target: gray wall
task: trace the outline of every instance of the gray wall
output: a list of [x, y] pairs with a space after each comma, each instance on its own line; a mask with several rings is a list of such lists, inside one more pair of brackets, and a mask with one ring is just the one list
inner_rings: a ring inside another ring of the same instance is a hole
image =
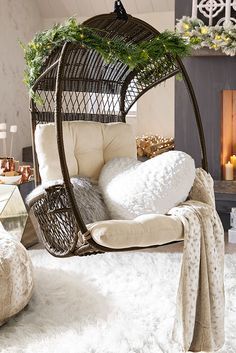
[[[192, 57], [183, 60], [188, 72], [194, 88], [198, 101], [202, 117], [207, 146], [207, 152], [210, 172], [215, 179], [221, 179], [220, 156], [220, 137], [221, 115], [221, 91], [224, 89], [236, 89], [236, 57], [217, 56]], [[176, 148], [187, 152], [195, 158], [197, 165], [200, 165], [200, 158], [198, 137], [192, 109], [189, 100], [188, 94], [185, 89], [183, 82], [176, 81], [175, 100], [175, 134]], [[191, 1], [187, 0], [178, 0], [175, 5], [176, 9], [176, 19], [180, 18], [184, 15], [191, 15]]]

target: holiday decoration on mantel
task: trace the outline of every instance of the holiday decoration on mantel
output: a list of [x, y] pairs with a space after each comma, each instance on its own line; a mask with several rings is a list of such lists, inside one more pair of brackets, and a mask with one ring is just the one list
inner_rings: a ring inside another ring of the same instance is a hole
[[143, 135], [141, 136], [136, 138], [137, 152], [138, 157], [145, 157], [152, 158], [164, 152], [174, 149], [174, 139], [172, 138], [164, 137], [157, 135]]
[[215, 50], [221, 50], [224, 54], [232, 56], [236, 55], [236, 0], [192, 0], [192, 17], [185, 16], [181, 19], [177, 20], [176, 31], [193, 49], [207, 48]]

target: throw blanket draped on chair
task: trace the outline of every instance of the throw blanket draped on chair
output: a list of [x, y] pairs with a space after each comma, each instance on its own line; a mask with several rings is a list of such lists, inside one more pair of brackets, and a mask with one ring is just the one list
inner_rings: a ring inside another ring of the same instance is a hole
[[177, 309], [175, 325], [173, 335], [176, 340], [181, 340], [185, 351], [199, 352], [204, 351], [209, 352], [216, 351], [221, 348], [224, 342], [224, 231], [220, 220], [215, 208], [213, 180], [210, 175], [201, 169], [197, 169], [195, 181], [191, 191], [189, 200], [179, 206], [172, 209], [170, 213], [180, 218], [184, 226], [184, 247], [180, 280], [177, 298]]

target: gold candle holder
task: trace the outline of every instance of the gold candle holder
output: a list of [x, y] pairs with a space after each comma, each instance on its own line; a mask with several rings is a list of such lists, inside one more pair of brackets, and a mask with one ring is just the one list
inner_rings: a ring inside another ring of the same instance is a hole
[[22, 176], [22, 180], [21, 178], [22, 183], [29, 181], [29, 180], [31, 176], [31, 166], [29, 165], [23, 165], [21, 166], [20, 166], [18, 171]]
[[14, 158], [12, 157], [0, 157], [0, 169], [2, 172], [6, 172], [13, 171], [15, 170], [14, 163]]

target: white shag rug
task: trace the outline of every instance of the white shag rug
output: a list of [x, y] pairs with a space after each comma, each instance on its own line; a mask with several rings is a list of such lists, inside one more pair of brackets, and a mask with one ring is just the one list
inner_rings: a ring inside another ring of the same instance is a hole
[[[175, 300], [179, 278], [181, 254], [148, 252], [138, 252], [105, 254], [80, 258], [76, 257], [64, 259], [54, 258], [43, 250], [30, 251], [35, 269], [35, 289], [33, 297], [27, 309], [10, 321], [0, 329], [0, 353], [7, 353], [160, 353], [182, 353], [180, 346], [172, 340], [171, 334], [175, 312]], [[226, 346], [218, 353], [236, 353], [236, 255], [226, 255], [225, 283], [226, 287]]]

